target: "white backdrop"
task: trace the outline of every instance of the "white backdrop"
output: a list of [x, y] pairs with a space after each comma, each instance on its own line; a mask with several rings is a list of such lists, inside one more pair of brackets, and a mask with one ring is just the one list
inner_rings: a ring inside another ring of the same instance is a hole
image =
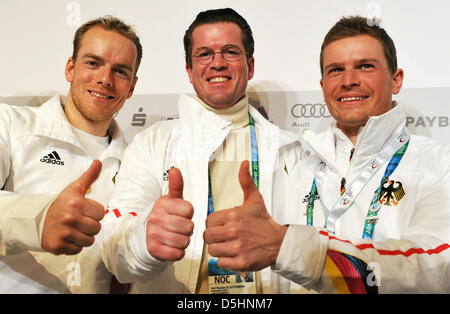
[[323, 129], [331, 118], [301, 117], [302, 112], [310, 112], [313, 107], [319, 112], [324, 102], [320, 91], [319, 50], [325, 33], [343, 15], [359, 14], [364, 16], [381, 18], [381, 22], [396, 43], [399, 66], [405, 70], [403, 89], [396, 99], [406, 104], [408, 112], [408, 124], [414, 133], [431, 136], [449, 143], [450, 89], [450, 28], [447, 21], [450, 4], [447, 0], [382, 0], [376, 1], [354, 0], [278, 0], [231, 0], [227, 1], [211, 0], [81, 0], [77, 1], [59, 0], [0, 0], [0, 101], [15, 104], [38, 105], [56, 92], [66, 96], [69, 86], [64, 77], [64, 67], [72, 51], [73, 34], [81, 23], [101, 15], [112, 14], [135, 26], [141, 38], [144, 54], [138, 75], [139, 79], [134, 96], [126, 103], [117, 118], [130, 140], [138, 131], [156, 121], [176, 117], [176, 101], [179, 93], [194, 93], [185, 71], [182, 38], [185, 30], [199, 11], [212, 8], [232, 7], [246, 18], [253, 30], [256, 44], [255, 56], [256, 62], [255, 75], [249, 86], [250, 99], [256, 107], [263, 106], [272, 121], [284, 128], [297, 131], [304, 127]]

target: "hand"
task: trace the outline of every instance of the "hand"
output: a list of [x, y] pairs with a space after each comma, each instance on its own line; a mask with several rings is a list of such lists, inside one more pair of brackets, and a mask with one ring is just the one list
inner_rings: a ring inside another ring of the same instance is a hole
[[154, 257], [161, 260], [177, 261], [183, 258], [185, 253], [185, 248], [190, 244], [190, 237], [193, 233], [194, 225], [191, 220], [194, 212], [192, 205], [183, 199], [183, 179], [180, 170], [176, 168], [172, 168], [169, 172], [168, 176], [169, 180], [169, 190], [168, 195], [163, 196], [156, 201], [148, 218], [147, 223], [147, 248], [149, 253]]
[[101, 227], [100, 221], [104, 215], [104, 206], [93, 200], [85, 198], [85, 194], [89, 187], [98, 177], [101, 171], [102, 165], [100, 161], [94, 160], [89, 169], [76, 180], [66, 187], [49, 207], [44, 223], [41, 242], [43, 250], [57, 255], [62, 254], [66, 254], [71, 255], [79, 253], [83, 247], [87, 247], [93, 244], [95, 239], [94, 236], [100, 231]]
[[244, 200], [242, 206], [238, 206], [233, 208], [213, 213], [207, 218], [206, 225], [206, 229], [204, 233], [204, 240], [209, 245], [208, 250], [209, 254], [218, 258], [218, 265], [229, 270], [249, 271], [256, 271], [275, 264], [287, 227], [277, 224], [271, 217], [267, 211], [262, 197], [253, 181], [249, 171], [249, 161], [243, 161], [239, 171], [239, 181], [244, 194]]

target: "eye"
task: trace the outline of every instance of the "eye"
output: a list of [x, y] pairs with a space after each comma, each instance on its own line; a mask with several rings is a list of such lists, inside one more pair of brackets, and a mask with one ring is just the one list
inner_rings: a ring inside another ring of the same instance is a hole
[[228, 48], [223, 51], [224, 56], [225, 55], [232, 56], [239, 56], [240, 52], [238, 49], [234, 48]]
[[126, 70], [120, 69], [115, 69], [114, 71], [119, 75], [123, 77], [128, 77], [128, 72], [124, 71]]
[[359, 67], [362, 69], [370, 69], [375, 67], [371, 64], [363, 64]]
[[98, 65], [98, 62], [93, 60], [88, 60], [87, 62], [86, 60], [86, 65], [91, 66], [89, 67], [94, 67]]
[[341, 67], [333, 67], [335, 68], [331, 68], [328, 72], [328, 74], [335, 74], [343, 71], [343, 68]]
[[210, 50], [201, 50], [197, 52], [195, 56], [199, 58], [207, 58], [211, 56], [213, 52]]

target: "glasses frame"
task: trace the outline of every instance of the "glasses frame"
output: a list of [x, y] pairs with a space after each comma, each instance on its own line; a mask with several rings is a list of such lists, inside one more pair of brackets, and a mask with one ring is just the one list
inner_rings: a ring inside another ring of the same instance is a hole
[[[222, 59], [228, 62], [233, 62], [239, 59], [243, 51], [242, 49], [237, 46], [233, 45], [223, 47], [220, 51], [215, 51], [206, 47], [198, 49], [196, 53], [192, 56], [197, 60], [197, 62], [201, 64], [206, 65], [210, 64], [214, 59], [216, 54], [220, 53], [222, 57]], [[230, 57], [225, 57], [224, 53], [230, 49], [236, 49], [237, 51], [237, 55], [230, 60], [228, 58]], [[210, 57], [206, 60], [201, 60], [199, 56], [200, 51], [207, 51], [211, 53]]]

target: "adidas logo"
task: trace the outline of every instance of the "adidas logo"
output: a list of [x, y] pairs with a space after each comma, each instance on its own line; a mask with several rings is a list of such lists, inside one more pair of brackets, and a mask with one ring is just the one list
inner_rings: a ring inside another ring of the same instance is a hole
[[63, 166], [64, 164], [60, 157], [56, 151], [54, 151], [40, 159], [41, 162], [46, 163], [59, 165]]
[[170, 168], [166, 170], [163, 174], [163, 179], [164, 181], [168, 181], [169, 177], [168, 179], [168, 174], [171, 168], [175, 167], [173, 166], [170, 167]]

